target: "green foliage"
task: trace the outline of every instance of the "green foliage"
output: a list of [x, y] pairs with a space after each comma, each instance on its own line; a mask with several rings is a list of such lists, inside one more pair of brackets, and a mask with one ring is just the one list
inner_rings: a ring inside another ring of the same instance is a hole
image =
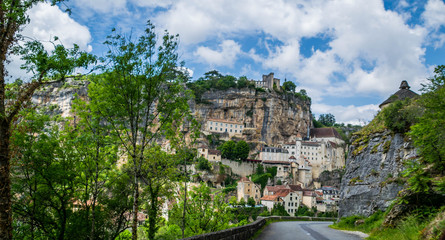
[[198, 163], [197, 168], [197, 169], [202, 170], [211, 170], [212, 167], [209, 161], [203, 157], [199, 157], [197, 160]]
[[242, 160], [240, 161], [246, 160], [249, 154], [250, 148], [248, 144], [244, 141], [242, 140], [238, 142], [233, 142], [235, 141], [229, 140], [219, 147], [219, 151], [220, 149], [222, 157], [227, 159], [234, 160]]
[[236, 144], [234, 141], [230, 140], [224, 143], [224, 144], [220, 146], [219, 150], [221, 151], [221, 155], [222, 157], [227, 159], [234, 160], [236, 159], [236, 155], [235, 150]]
[[203, 93], [212, 89], [221, 90], [226, 90], [230, 88], [236, 88], [234, 87], [242, 88], [247, 87], [252, 88], [251, 82], [247, 80], [247, 78], [241, 76], [238, 80], [238, 84], [236, 78], [232, 76], [228, 75], [223, 75], [216, 71], [215, 69], [204, 74], [204, 76], [193, 82], [187, 83], [187, 87], [192, 90], [195, 97], [196, 102], [201, 103], [205, 103], [202, 99]]
[[300, 205], [295, 214], [295, 216], [314, 216], [315, 214], [316, 209], [314, 210], [315, 209], [310, 209], [306, 206], [304, 205]]
[[[210, 188], [204, 184], [202, 184], [198, 187], [193, 187], [192, 191], [189, 192], [186, 208], [185, 223], [185, 237], [187, 237], [220, 230], [225, 229], [229, 227], [229, 223], [233, 216], [224, 200], [225, 196], [221, 194], [214, 194], [212, 199]], [[182, 212], [184, 205], [184, 196], [179, 196], [180, 202], [174, 206], [169, 212], [169, 225], [173, 225], [182, 226]], [[181, 238], [183, 236], [176, 236], [177, 238]]]
[[229, 199], [229, 204], [233, 206], [236, 205], [237, 205], [237, 200], [236, 196], [231, 196]]
[[247, 159], [249, 155], [250, 148], [248, 144], [243, 140], [237, 142], [235, 148], [235, 152], [236, 160], [240, 160], [243, 161]]
[[276, 185], [282, 185], [282, 182], [280, 178], [278, 181], [277, 179]]
[[306, 90], [305, 89], [301, 89], [299, 92], [295, 92], [294, 95], [297, 98], [303, 101], [309, 101], [310, 103], [311, 99], [307, 94]]
[[330, 127], [334, 125], [335, 123], [335, 118], [333, 114], [329, 113], [327, 114], [321, 114], [318, 119], [318, 122], [325, 126]]
[[383, 118], [386, 127], [397, 133], [404, 133], [409, 131], [411, 125], [417, 122], [417, 118], [420, 113], [420, 110], [410, 98], [401, 101], [399, 100], [392, 103], [386, 107], [382, 110]]
[[274, 205], [274, 206], [271, 211], [271, 215], [274, 216], [289, 216], [289, 215], [285, 209], [283, 205], [279, 204], [278, 204]]
[[255, 88], [255, 84], [253, 82], [248, 80], [247, 78], [248, 77], [242, 76], [238, 78], [237, 85], [237, 87], [238, 89], [247, 88], [245, 87], [253, 89]]
[[249, 197], [247, 202], [247, 206], [248, 205], [252, 207], [254, 207], [256, 204], [255, 200], [251, 197]]
[[296, 87], [295, 83], [294, 83], [291, 81], [288, 81], [284, 82], [282, 86], [285, 91], [291, 92], [295, 92]]

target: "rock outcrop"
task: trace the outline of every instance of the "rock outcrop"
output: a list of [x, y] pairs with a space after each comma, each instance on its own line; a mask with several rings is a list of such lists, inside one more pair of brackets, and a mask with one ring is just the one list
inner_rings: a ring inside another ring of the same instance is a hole
[[342, 217], [353, 215], [359, 215], [368, 216], [378, 210], [384, 211], [397, 196], [398, 192], [404, 188], [404, 182], [399, 177], [404, 168], [403, 164], [404, 160], [416, 158], [416, 150], [407, 137], [402, 134], [395, 134], [388, 130], [371, 134], [358, 144], [352, 145], [349, 149], [349, 155], [346, 162], [346, 171], [342, 179], [341, 190], [341, 199], [339, 207], [339, 216]]
[[191, 104], [192, 111], [196, 113], [203, 125], [208, 118], [230, 120], [245, 124], [243, 139], [249, 142], [256, 142], [271, 145], [291, 141], [299, 134], [306, 137], [308, 124], [312, 124], [310, 108], [310, 100], [302, 100], [289, 94], [267, 90], [263, 91], [248, 88], [240, 89], [236, 89], [232, 88], [224, 91], [211, 91], [205, 92], [202, 96], [202, 103], [197, 104], [195, 103]]
[[[253, 89], [246, 88], [242, 89], [236, 89], [232, 88], [224, 91], [208, 91], [203, 94], [202, 99], [203, 103], [189, 102], [192, 111], [204, 126], [206, 119], [212, 118], [236, 121], [244, 124], [245, 128], [243, 132], [242, 139], [252, 143], [259, 143], [271, 145], [284, 142], [289, 141], [296, 137], [298, 133], [305, 137], [308, 128], [308, 124], [312, 124], [310, 108], [310, 100], [302, 100], [290, 94], [268, 90], [260, 91]], [[49, 85], [38, 91], [33, 96], [32, 101], [42, 106], [58, 105], [60, 107], [53, 113], [60, 114], [64, 117], [72, 117], [71, 107], [76, 94], [83, 99], [88, 99], [88, 81], [76, 80], [70, 78], [63, 82]]]

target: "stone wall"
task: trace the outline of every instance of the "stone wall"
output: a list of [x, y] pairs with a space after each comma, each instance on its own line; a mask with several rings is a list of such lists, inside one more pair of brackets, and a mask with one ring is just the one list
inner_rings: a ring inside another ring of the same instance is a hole
[[248, 162], [243, 162], [233, 161], [226, 159], [222, 159], [221, 161], [223, 165], [226, 165], [230, 167], [233, 173], [242, 177], [247, 177], [245, 176], [251, 175], [256, 172], [257, 164], [258, 163]]

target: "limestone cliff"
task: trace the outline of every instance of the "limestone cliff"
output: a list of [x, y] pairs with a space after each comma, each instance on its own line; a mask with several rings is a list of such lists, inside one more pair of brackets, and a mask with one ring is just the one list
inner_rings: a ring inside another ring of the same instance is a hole
[[268, 145], [272, 145], [293, 140], [299, 134], [306, 136], [308, 125], [312, 123], [311, 118], [310, 105], [310, 101], [306, 100], [302, 100], [290, 94], [266, 90], [265, 92], [249, 88], [239, 89], [231, 89], [223, 91], [208, 91], [203, 94], [202, 99], [202, 103], [197, 104], [195, 103], [191, 104], [192, 111], [196, 113], [203, 125], [208, 118], [229, 120], [243, 123], [246, 127], [243, 132], [243, 139], [250, 142], [263, 143]]
[[416, 158], [416, 151], [407, 137], [402, 134], [395, 134], [388, 130], [383, 130], [364, 136], [360, 139], [356, 139], [356, 144], [351, 145], [349, 149], [349, 155], [346, 162], [346, 170], [341, 182], [341, 197], [339, 215], [341, 217], [353, 215], [361, 215], [368, 216], [378, 210], [384, 211], [396, 197], [399, 191], [403, 189], [404, 183], [398, 177], [404, 169], [403, 162], [406, 159]]
[[84, 81], [74, 80], [73, 78], [69, 78], [64, 82], [60, 82], [49, 85], [42, 88], [35, 92], [32, 98], [32, 102], [41, 106], [50, 107], [48, 106], [55, 105], [59, 107], [52, 114], [59, 114], [63, 117], [72, 117], [73, 113], [71, 112], [73, 101], [76, 95], [83, 99], [87, 99], [88, 93], [88, 82]]
[[[224, 91], [208, 91], [203, 94], [202, 99], [204, 103], [197, 104], [193, 101], [189, 102], [192, 111], [204, 126], [206, 119], [211, 118], [231, 120], [243, 123], [246, 128], [243, 132], [243, 139], [253, 143], [263, 143], [271, 145], [281, 142], [291, 141], [299, 133], [304, 137], [307, 132], [307, 124], [311, 124], [310, 100], [302, 100], [291, 95], [268, 90], [262, 91], [247, 88], [241, 89], [236, 89], [232, 88]], [[65, 81], [47, 86], [34, 94], [32, 99], [34, 103], [47, 106], [52, 105], [58, 105], [59, 109], [55, 113], [60, 114], [64, 117], [73, 116], [71, 112], [71, 107], [76, 94], [82, 98], [87, 100], [88, 92], [88, 81], [75, 80], [70, 78]]]

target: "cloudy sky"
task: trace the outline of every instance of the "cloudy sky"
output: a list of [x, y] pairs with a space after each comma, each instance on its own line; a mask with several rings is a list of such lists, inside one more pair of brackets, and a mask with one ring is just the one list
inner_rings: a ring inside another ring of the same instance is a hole
[[[46, 41], [57, 35], [67, 47], [75, 42], [83, 49], [102, 56], [105, 50], [102, 43], [113, 28], [136, 36], [142, 31], [147, 20], [151, 20], [161, 34], [165, 29], [171, 33], [180, 35], [179, 55], [193, 73], [193, 80], [201, 77], [205, 72], [215, 69], [222, 73], [237, 76], [246, 76], [251, 79], [261, 79], [262, 74], [273, 72], [278, 79], [296, 82], [297, 90], [305, 88], [312, 99], [312, 111], [317, 115], [325, 113], [333, 113], [338, 122], [353, 123], [368, 122], [378, 110], [378, 105], [398, 89], [401, 80], [407, 80], [414, 91], [418, 91], [422, 82], [431, 75], [435, 65], [445, 64], [445, 4], [443, 0], [394, 0], [390, 1], [370, 0], [214, 0], [71, 0], [60, 6], [51, 6], [43, 3], [35, 6], [29, 13], [32, 22], [23, 30], [24, 35]], [[18, 66], [18, 60], [11, 64], [11, 73], [15, 73], [14, 67]], [[73, 11], [70, 16], [63, 11], [67, 6]]]

